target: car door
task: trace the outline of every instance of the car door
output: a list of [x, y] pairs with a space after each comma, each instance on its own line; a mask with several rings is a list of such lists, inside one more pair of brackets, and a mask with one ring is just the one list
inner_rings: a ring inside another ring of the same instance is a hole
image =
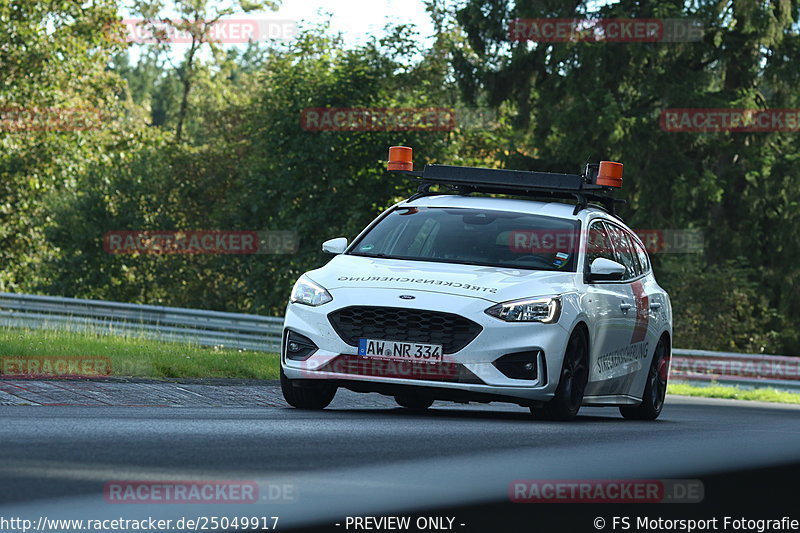
[[[590, 330], [590, 371], [585, 396], [590, 403], [591, 397], [618, 394], [623, 388], [621, 382], [625, 380], [625, 375], [619, 367], [619, 361], [630, 344], [631, 326], [629, 310], [625, 310], [625, 303], [630, 303], [632, 293], [626, 280], [621, 281], [598, 281], [587, 283], [583, 307], [589, 318]], [[596, 219], [590, 223], [587, 231], [585, 273], [588, 274], [591, 262], [598, 258], [604, 258], [619, 262], [613, 244], [612, 236], [606, 223], [601, 219]]]
[[647, 354], [646, 359], [642, 361], [641, 369], [635, 380], [631, 384], [627, 394], [638, 398], [642, 396], [655, 347], [662, 332], [669, 329], [669, 305], [666, 293], [657, 283], [653, 274], [649, 258], [641, 241], [634, 235], [629, 232], [628, 236], [632, 243], [642, 276], [631, 285], [637, 302], [637, 316], [638, 322], [634, 329], [635, 336], [632, 340], [641, 339], [645, 346], [644, 350]]
[[606, 382], [605, 387], [609, 394], [620, 394], [640, 398], [639, 385], [644, 383], [651, 354], [654, 348], [650, 324], [650, 298], [644, 272], [636, 248], [636, 239], [620, 225], [610, 222], [606, 222], [609, 235], [614, 251], [615, 260], [626, 267], [623, 279], [615, 284], [619, 298], [618, 305], [622, 315], [620, 335], [621, 346], [614, 352], [601, 358], [605, 371]]

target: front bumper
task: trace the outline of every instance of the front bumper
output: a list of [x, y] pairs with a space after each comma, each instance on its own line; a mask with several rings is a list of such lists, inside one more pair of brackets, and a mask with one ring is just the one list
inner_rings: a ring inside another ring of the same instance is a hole
[[[478, 401], [503, 398], [524, 403], [548, 401], [552, 398], [557, 385], [569, 331], [562, 324], [508, 323], [489, 316], [483, 311], [494, 304], [488, 300], [430, 292], [389, 289], [337, 289], [332, 302], [316, 307], [299, 304], [288, 304], [285, 316], [281, 363], [286, 377], [295, 380], [331, 380], [354, 390], [390, 393], [401, 388], [416, 387], [435, 397], [450, 398], [470, 399], [471, 394]], [[445, 355], [443, 364], [435, 365], [408, 362], [396, 363], [359, 357], [357, 348], [345, 342], [335, 331], [328, 317], [329, 312], [352, 306], [377, 306], [416, 309], [456, 314], [478, 323], [483, 329], [472, 341], [459, 351]], [[507, 377], [492, 363], [505, 355], [519, 352], [538, 352], [536, 379], [515, 379]], [[312, 340], [318, 349], [304, 361], [286, 359], [286, 333], [289, 329]], [[414, 295], [414, 300], [399, 299], [400, 295]]]

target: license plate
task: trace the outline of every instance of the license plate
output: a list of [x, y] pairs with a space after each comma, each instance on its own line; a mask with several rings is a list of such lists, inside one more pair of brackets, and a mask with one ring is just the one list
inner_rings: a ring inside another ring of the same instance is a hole
[[387, 359], [422, 362], [442, 362], [442, 345], [438, 345], [408, 342], [366, 339], [359, 339], [358, 355], [366, 357], [387, 358]]

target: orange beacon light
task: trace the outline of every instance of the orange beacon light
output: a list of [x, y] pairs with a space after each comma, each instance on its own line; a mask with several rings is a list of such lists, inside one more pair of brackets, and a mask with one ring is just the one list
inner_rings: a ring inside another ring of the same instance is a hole
[[393, 171], [397, 170], [402, 171], [413, 171], [413, 151], [411, 147], [397, 146], [389, 147], [388, 171]]
[[597, 185], [614, 187], [618, 188], [622, 186], [623, 164], [617, 162], [607, 161], [600, 161], [596, 182]]

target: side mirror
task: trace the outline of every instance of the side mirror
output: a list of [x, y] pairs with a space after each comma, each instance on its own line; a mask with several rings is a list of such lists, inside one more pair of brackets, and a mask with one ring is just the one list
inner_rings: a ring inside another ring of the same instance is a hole
[[344, 252], [347, 248], [348, 242], [347, 238], [343, 237], [339, 237], [325, 241], [322, 245], [322, 251], [327, 253], [334, 254], [340, 254]]
[[604, 258], [597, 258], [590, 264], [589, 282], [602, 281], [617, 281], [622, 279], [625, 273], [625, 267], [620, 263]]

